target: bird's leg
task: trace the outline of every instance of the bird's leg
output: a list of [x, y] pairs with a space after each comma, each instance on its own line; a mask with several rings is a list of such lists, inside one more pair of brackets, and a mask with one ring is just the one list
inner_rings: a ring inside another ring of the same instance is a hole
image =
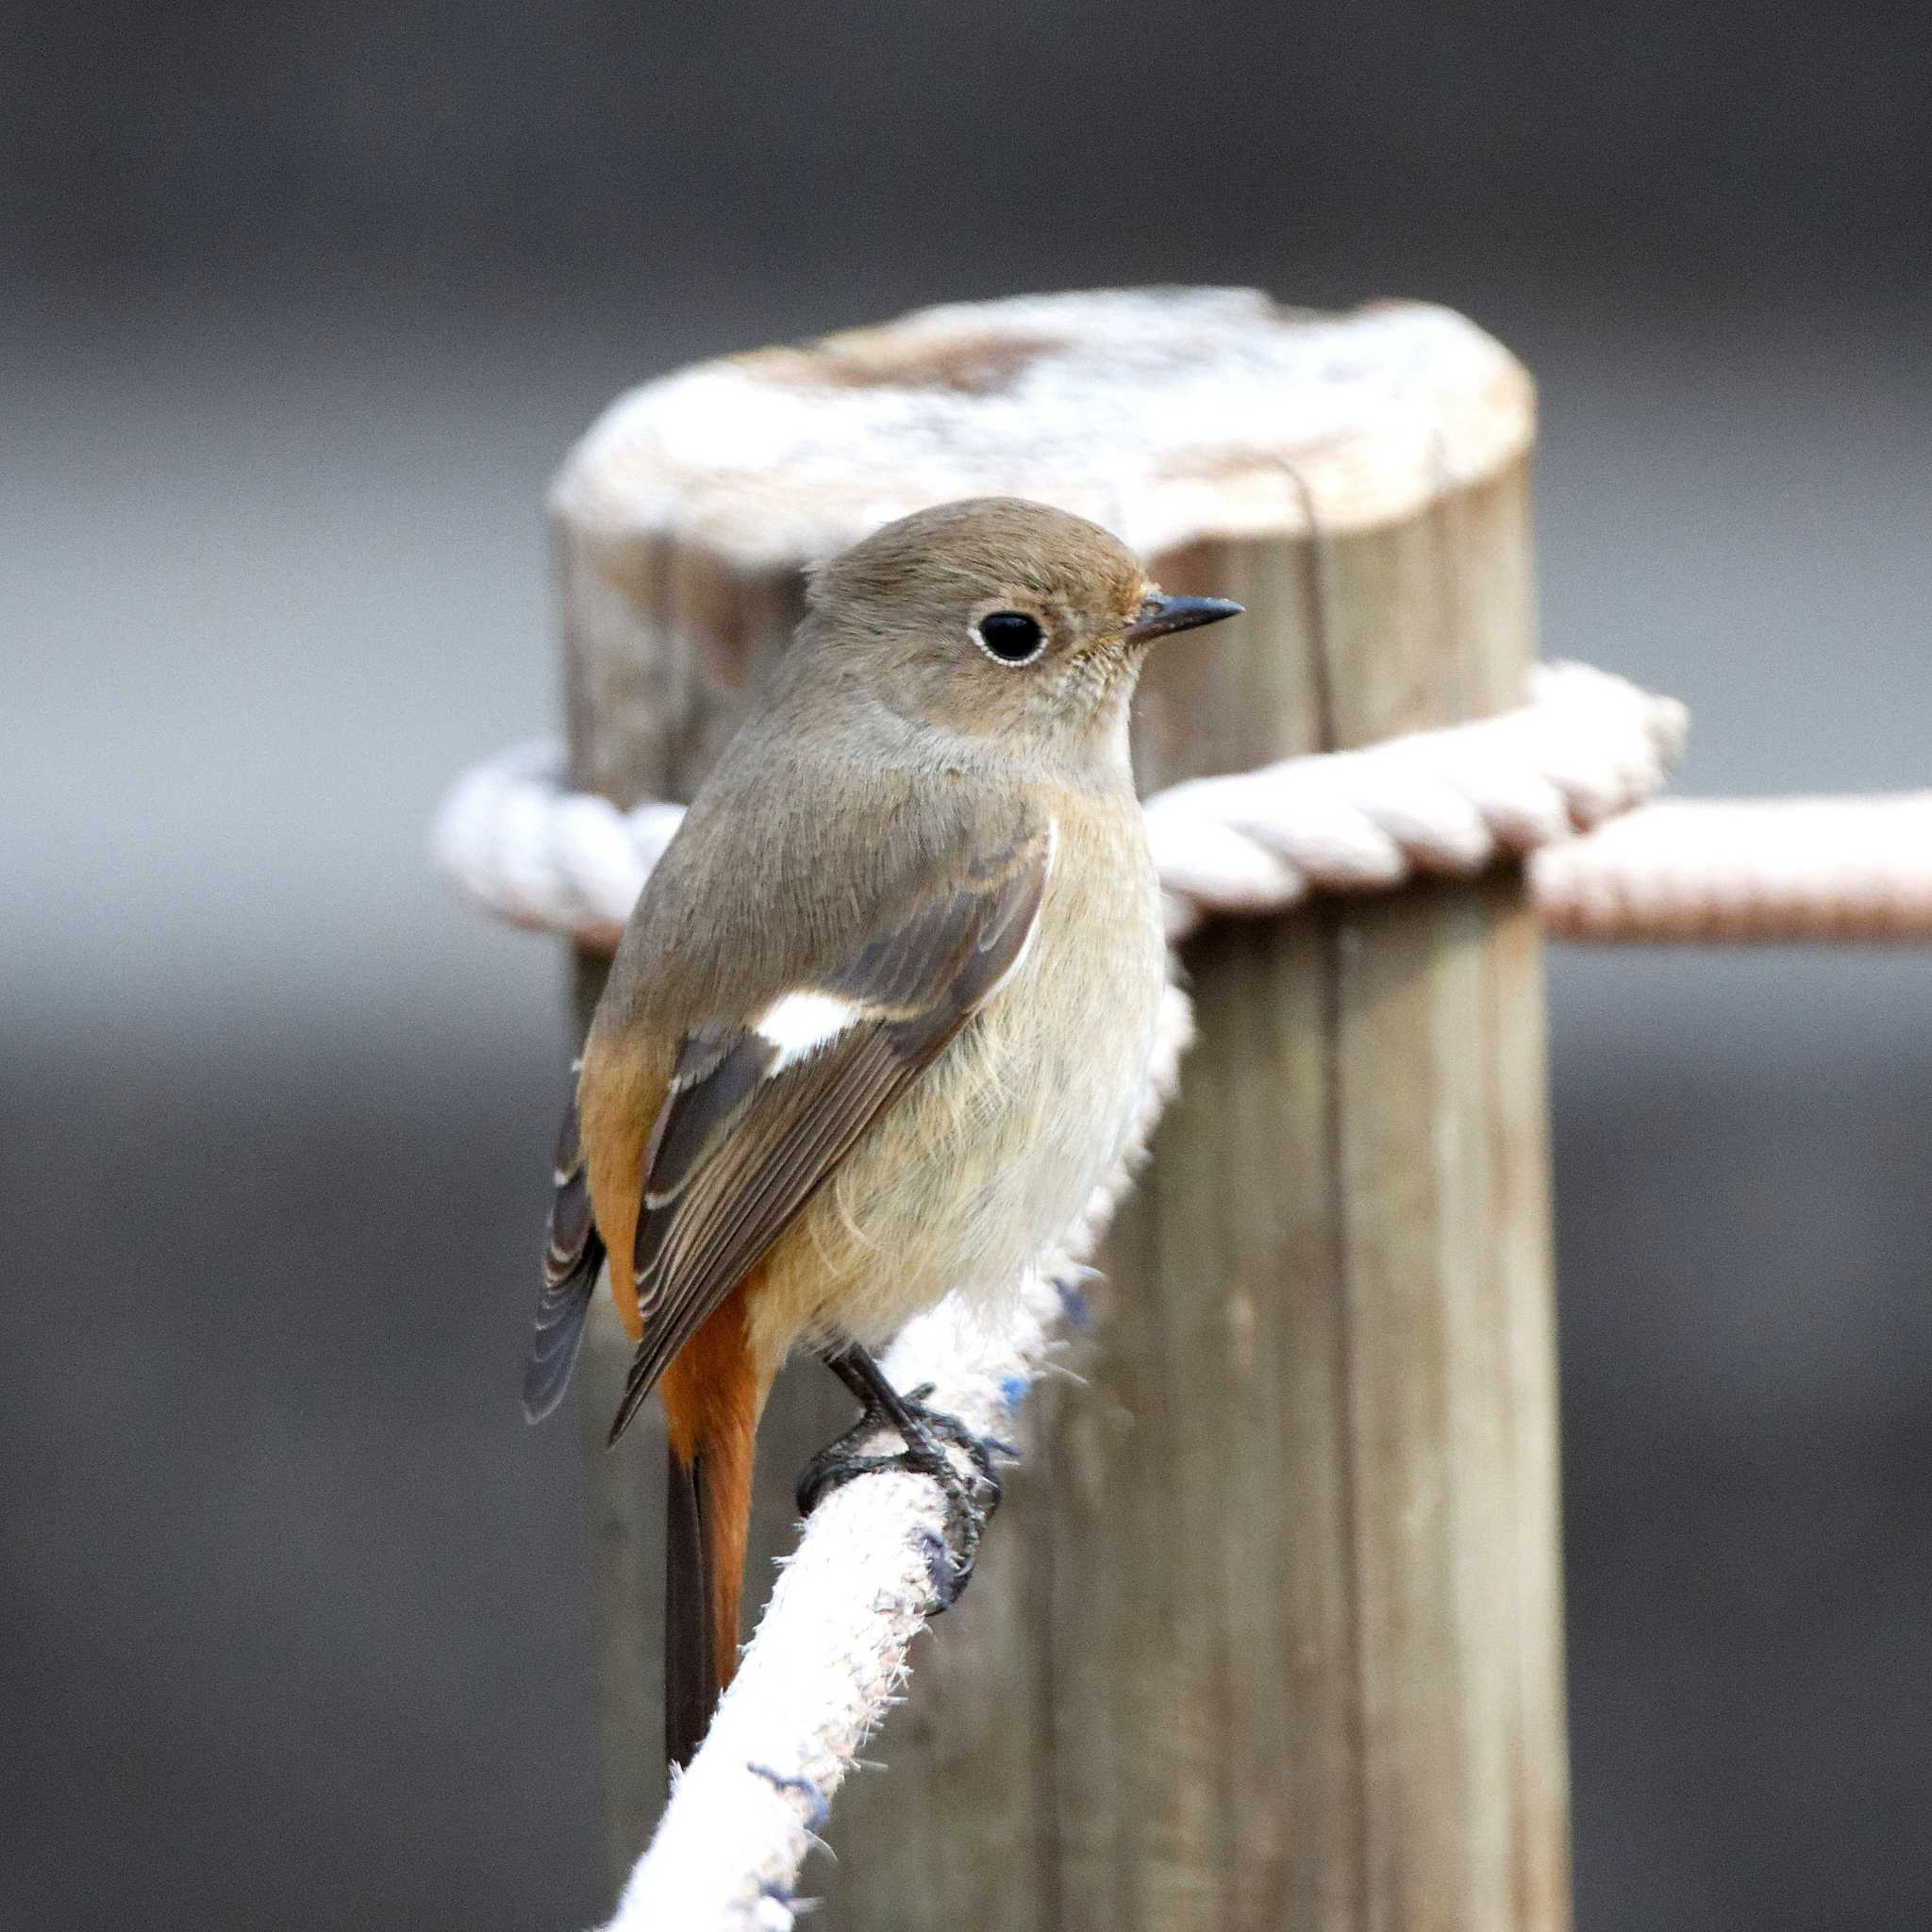
[[[864, 1411], [858, 1423], [813, 1458], [800, 1476], [795, 1496], [802, 1515], [808, 1515], [828, 1491], [874, 1470], [897, 1470], [929, 1476], [939, 1484], [947, 1501], [946, 1546], [932, 1570], [937, 1608], [951, 1607], [970, 1579], [979, 1540], [1003, 1491], [993, 1469], [990, 1445], [952, 1415], [926, 1407], [931, 1383], [903, 1393], [891, 1384], [867, 1349], [850, 1342], [823, 1351], [821, 1357], [855, 1395]], [[865, 1453], [860, 1446], [887, 1426], [897, 1432], [906, 1446], [897, 1454]], [[950, 1449], [964, 1451], [972, 1469], [962, 1473]]]

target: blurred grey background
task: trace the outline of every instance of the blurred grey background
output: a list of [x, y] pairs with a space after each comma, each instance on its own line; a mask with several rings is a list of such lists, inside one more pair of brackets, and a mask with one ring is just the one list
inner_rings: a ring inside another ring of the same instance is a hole
[[[459, 767], [556, 717], [540, 495], [565, 445], [617, 389], [687, 358], [965, 295], [1158, 279], [1250, 283], [1317, 304], [1412, 292], [1461, 306], [1524, 355], [1543, 384], [1542, 574], [1546, 642], [1686, 697], [1697, 721], [1684, 788], [1717, 792], [1923, 784], [1932, 597], [1925, 14], [1907, 4], [1291, 8], [1269, 5], [804, 8], [771, 4], [82, 5], [0, 19], [0, 1200], [8, 1226], [0, 1435], [0, 1924], [559, 1927], [599, 1915], [574, 1440], [524, 1430], [513, 1402], [566, 1042], [559, 949], [466, 914], [428, 872], [423, 828]], [[1932, 1051], [1926, 957], [1797, 951], [1553, 956], [1578, 1908], [1581, 1928], [1893, 1928], [1932, 1923], [1927, 1481], [1932, 1474], [1932, 1305], [1924, 1291]]]

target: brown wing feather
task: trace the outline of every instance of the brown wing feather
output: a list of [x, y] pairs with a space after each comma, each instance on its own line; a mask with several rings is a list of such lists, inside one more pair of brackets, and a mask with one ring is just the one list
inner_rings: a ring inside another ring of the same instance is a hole
[[683, 1042], [668, 1097], [646, 1148], [642, 1211], [633, 1257], [644, 1338], [636, 1354], [610, 1437], [621, 1433], [676, 1352], [792, 1221], [881, 1111], [941, 1052], [1012, 968], [1039, 914], [1051, 851], [1051, 830], [1042, 825], [935, 891], [901, 925], [797, 991], [824, 992], [853, 1003], [861, 1016], [807, 1058], [777, 1070], [778, 1049], [751, 1027], [694, 1033]]
[[592, 1219], [586, 1167], [581, 1151], [577, 1104], [573, 1097], [562, 1120], [554, 1164], [554, 1191], [543, 1267], [543, 1281], [525, 1374], [524, 1406], [527, 1419], [539, 1422], [555, 1408], [568, 1385], [580, 1345], [591, 1299], [605, 1257], [605, 1246]]

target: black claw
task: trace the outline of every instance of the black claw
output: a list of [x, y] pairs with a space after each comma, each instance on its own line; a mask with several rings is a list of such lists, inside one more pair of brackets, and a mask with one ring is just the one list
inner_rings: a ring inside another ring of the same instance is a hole
[[858, 1476], [881, 1470], [901, 1470], [909, 1466], [902, 1455], [860, 1455], [843, 1451], [843, 1445], [857, 1437], [874, 1434], [877, 1424], [868, 1422], [812, 1458], [799, 1477], [794, 1495], [800, 1517], [808, 1517], [827, 1493]]
[[[882, 1470], [898, 1470], [928, 1476], [939, 1484], [946, 1500], [946, 1533], [927, 1555], [933, 1595], [931, 1613], [942, 1611], [956, 1603], [973, 1575], [978, 1543], [1004, 1491], [993, 1466], [991, 1446], [953, 1416], [925, 1407], [934, 1386], [927, 1384], [895, 1397], [896, 1416], [869, 1397], [860, 1423], [814, 1457], [800, 1476], [795, 1494], [801, 1515], [808, 1515], [829, 1491], [860, 1475]], [[861, 1453], [859, 1445], [890, 1426], [899, 1433], [906, 1446], [896, 1454]], [[970, 1471], [961, 1471], [948, 1448], [963, 1449], [971, 1464]]]
[[971, 1574], [972, 1564], [966, 1565], [962, 1575], [960, 1562], [947, 1538], [928, 1530], [923, 1534], [927, 1578], [931, 1592], [932, 1614], [941, 1614], [954, 1606]]

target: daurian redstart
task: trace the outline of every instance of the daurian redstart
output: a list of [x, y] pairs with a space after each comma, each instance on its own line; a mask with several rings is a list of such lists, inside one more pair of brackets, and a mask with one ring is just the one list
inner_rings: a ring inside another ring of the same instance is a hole
[[[606, 1256], [620, 1316], [638, 1345], [611, 1440], [661, 1387], [670, 1441], [666, 1730], [672, 1761], [687, 1762], [736, 1663], [755, 1428], [779, 1364], [801, 1341], [817, 1351], [907, 1446], [899, 1462], [940, 1477], [957, 1506], [974, 1495], [944, 1449], [958, 1426], [887, 1385], [869, 1353], [951, 1290], [977, 1300], [993, 1320], [1029, 1265], [1065, 1231], [1119, 1153], [1144, 1080], [1166, 965], [1158, 896], [1129, 768], [1128, 709], [1146, 645], [1158, 637], [1238, 614], [1232, 602], [1163, 594], [1116, 538], [1078, 517], [1023, 500], [956, 501], [894, 522], [812, 573], [806, 618], [763, 695], [702, 787], [632, 914], [590, 1031], [559, 1149], [543, 1291], [525, 1391], [533, 1420], [560, 1399]], [[838, 1457], [834, 1447], [801, 1485], [802, 1501], [877, 1458]]]

